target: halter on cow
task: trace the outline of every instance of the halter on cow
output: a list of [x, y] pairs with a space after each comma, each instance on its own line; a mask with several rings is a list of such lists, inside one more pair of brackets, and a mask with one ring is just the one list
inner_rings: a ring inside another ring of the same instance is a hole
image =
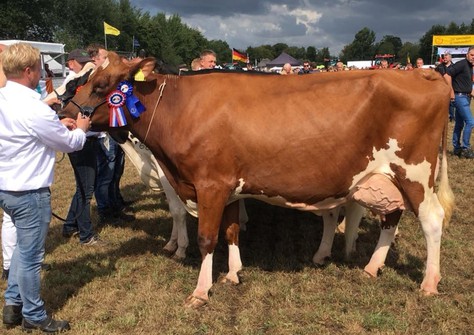
[[[398, 222], [402, 207], [411, 210], [420, 220], [427, 244], [426, 270], [421, 289], [428, 294], [435, 293], [441, 276], [439, 262], [443, 218], [449, 220], [454, 200], [448, 181], [445, 138], [447, 126], [445, 111], [449, 103], [449, 88], [440, 75], [433, 71], [357, 71], [288, 77], [214, 73], [203, 76], [184, 77], [150, 74], [145, 83], [135, 83], [134, 93], [148, 110], [137, 119], [125, 112], [126, 121], [131, 132], [148, 146], [158, 161], [170, 183], [184, 203], [197, 205], [199, 212], [198, 242], [203, 260], [196, 288], [185, 304], [194, 308], [208, 302], [208, 292], [212, 285], [212, 258], [221, 222], [229, 245], [229, 271], [227, 279], [238, 283], [237, 273], [241, 268], [238, 246], [238, 199], [251, 197], [273, 204], [315, 212], [333, 209], [355, 201], [385, 216], [388, 222]], [[96, 106], [123, 80], [131, 78], [140, 65], [130, 66], [122, 63], [117, 55], [109, 53], [110, 66], [96, 72], [73, 99], [80, 106]], [[92, 114], [92, 124], [97, 131], [109, 128], [109, 110], [103, 104]], [[399, 195], [401, 200], [397, 206], [382, 207], [379, 195], [384, 195], [387, 188]], [[434, 190], [439, 144], [442, 139], [441, 179], [437, 195]], [[73, 115], [78, 113], [78, 108], [70, 103], [64, 110]]]

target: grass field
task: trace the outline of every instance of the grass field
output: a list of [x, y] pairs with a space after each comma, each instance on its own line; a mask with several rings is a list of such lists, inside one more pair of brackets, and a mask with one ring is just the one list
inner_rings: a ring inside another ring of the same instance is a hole
[[[65, 240], [61, 234], [61, 222], [53, 218], [47, 242], [45, 261], [52, 265], [52, 270], [43, 273], [42, 294], [48, 310], [58, 318], [71, 320], [72, 329], [68, 334], [255, 334], [472, 334], [474, 330], [474, 246], [473, 242], [474, 208], [472, 202], [474, 191], [474, 161], [449, 156], [450, 183], [456, 196], [457, 206], [450, 225], [444, 232], [441, 251], [441, 269], [443, 278], [439, 286], [440, 295], [427, 298], [419, 293], [426, 257], [426, 246], [419, 223], [412, 214], [404, 213], [400, 225], [400, 236], [390, 250], [384, 271], [378, 279], [367, 279], [362, 270], [372, 254], [379, 232], [377, 221], [369, 216], [362, 221], [356, 254], [350, 262], [343, 261], [343, 235], [336, 235], [332, 261], [324, 268], [315, 268], [310, 261], [320, 242], [322, 231], [321, 219], [310, 214], [270, 206], [254, 201], [246, 201], [250, 220], [247, 231], [241, 233], [241, 251], [244, 267], [241, 273], [242, 284], [235, 286], [215, 283], [209, 305], [201, 310], [190, 310], [183, 307], [184, 300], [193, 290], [196, 284], [200, 263], [200, 256], [196, 242], [196, 219], [188, 217], [190, 244], [186, 261], [178, 264], [161, 251], [171, 231], [171, 221], [164, 196], [152, 193], [143, 186], [131, 164], [127, 164], [122, 183], [122, 193], [127, 200], [133, 200], [134, 222], [120, 222], [115, 226], [106, 226], [98, 231], [109, 244], [104, 247], [83, 247], [75, 240]], [[65, 217], [75, 185], [72, 171], [67, 157], [56, 164], [56, 175], [52, 193], [54, 212]], [[227, 272], [227, 248], [221, 236], [214, 258], [214, 273], [218, 275]], [[19, 327], [9, 331], [0, 328], [0, 334], [21, 334]], [[0, 288], [4, 292], [6, 283], [1, 281]], [[92, 216], [96, 220], [95, 203]]]

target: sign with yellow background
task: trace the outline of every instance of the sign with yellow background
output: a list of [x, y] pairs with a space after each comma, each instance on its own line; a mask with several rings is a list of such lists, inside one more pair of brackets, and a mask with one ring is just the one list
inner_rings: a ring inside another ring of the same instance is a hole
[[435, 46], [439, 45], [446, 46], [465, 46], [469, 45], [470, 46], [474, 46], [474, 35], [433, 35], [433, 40], [432, 45]]

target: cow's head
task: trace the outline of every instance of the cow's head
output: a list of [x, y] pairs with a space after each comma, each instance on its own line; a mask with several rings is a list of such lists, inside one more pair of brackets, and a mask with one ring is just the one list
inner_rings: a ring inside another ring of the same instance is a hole
[[122, 59], [114, 52], [109, 52], [108, 57], [108, 64], [97, 69], [89, 78], [88, 82], [80, 88], [76, 94], [69, 102], [60, 113], [64, 117], [76, 118], [78, 113], [91, 118], [92, 122], [92, 129], [98, 131], [107, 129], [109, 122], [109, 115], [108, 96], [112, 91], [116, 90], [119, 83], [126, 80], [131, 82], [136, 74], [141, 68], [145, 77], [154, 70], [155, 63], [155, 59], [151, 58], [140, 60], [127, 61]]

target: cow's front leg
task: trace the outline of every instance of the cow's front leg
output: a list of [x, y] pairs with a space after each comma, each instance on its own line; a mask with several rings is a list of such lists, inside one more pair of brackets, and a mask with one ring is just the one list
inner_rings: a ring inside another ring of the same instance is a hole
[[189, 244], [186, 222], [186, 211], [174, 192], [174, 197], [168, 197], [168, 194], [167, 194], [170, 212], [173, 219], [173, 224], [171, 236], [169, 242], [165, 245], [164, 250], [172, 254], [173, 259], [180, 261], [185, 259], [186, 255], [186, 250]]
[[199, 189], [196, 184], [199, 216], [198, 225], [198, 244], [202, 258], [202, 262], [196, 287], [192, 294], [185, 300], [185, 307], [198, 308], [205, 305], [209, 299], [208, 293], [212, 286], [212, 277], [213, 253], [217, 244], [219, 229], [221, 222], [225, 204], [228, 199], [230, 192], [225, 192], [210, 188]]
[[326, 259], [331, 256], [331, 251], [335, 234], [335, 230], [337, 226], [338, 218], [340, 209], [336, 207], [336, 209], [324, 211], [322, 215], [323, 219], [323, 234], [320, 245], [317, 251], [313, 257], [313, 263], [317, 265], [324, 265]]

